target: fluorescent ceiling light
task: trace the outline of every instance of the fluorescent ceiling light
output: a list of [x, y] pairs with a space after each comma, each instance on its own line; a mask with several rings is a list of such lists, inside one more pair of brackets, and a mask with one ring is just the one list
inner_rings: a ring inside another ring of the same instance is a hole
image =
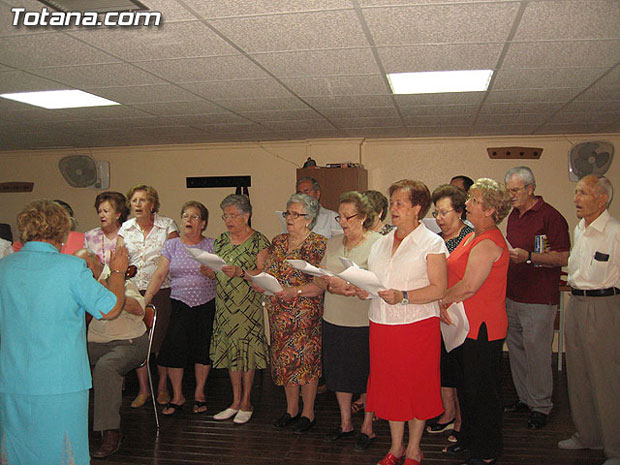
[[493, 70], [462, 70], [460, 71], [422, 72], [408, 73], [393, 73], [387, 75], [393, 94], [421, 94], [434, 93], [463, 92], [486, 91], [493, 73]]
[[50, 109], [76, 108], [102, 106], [119, 105], [119, 103], [79, 90], [58, 90], [54, 91], [28, 92], [18, 93], [0, 94], [1, 97], [32, 105]]

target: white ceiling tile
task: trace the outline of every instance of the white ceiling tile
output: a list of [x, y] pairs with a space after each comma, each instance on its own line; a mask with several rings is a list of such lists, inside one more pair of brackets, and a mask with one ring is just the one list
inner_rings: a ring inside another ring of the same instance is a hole
[[576, 99], [578, 101], [599, 101], [620, 100], [620, 89], [616, 89], [609, 87], [604, 87], [594, 86], [578, 96]]
[[96, 107], [78, 108], [74, 108], [58, 110], [58, 114], [62, 114], [71, 119], [90, 118], [102, 118], [125, 117], [146, 117], [150, 115], [137, 109], [123, 105], [117, 105], [115, 106]]
[[22, 69], [31, 69], [52, 66], [59, 66], [82, 65], [102, 63], [113, 63], [121, 61], [73, 38], [63, 33], [48, 33], [46, 34], [31, 34], [23, 36], [16, 36], [4, 37], [0, 49], [0, 61], [6, 65], [18, 67]]
[[518, 3], [508, 2], [499, 3], [460, 4], [412, 6], [364, 9], [363, 13], [369, 27], [372, 36], [377, 46], [438, 43], [499, 42], [505, 41], [514, 21], [519, 7]]
[[310, 2], [306, 0], [236, 0], [233, 2], [227, 2], [208, 0], [192, 0], [187, 4], [203, 17], [208, 18], [228, 17], [262, 15], [309, 11], [316, 11], [338, 9], [351, 8], [351, 2], [348, 0], [313, 0]]
[[220, 112], [222, 113], [188, 114], [171, 115], [167, 114], [167, 120], [174, 124], [197, 127], [195, 126], [202, 126], [212, 124], [239, 123], [249, 123], [248, 119], [242, 117], [230, 112]]
[[615, 65], [620, 59], [620, 40], [602, 40], [598, 41], [533, 42], [513, 42], [509, 47], [503, 65], [503, 69], [512, 68], [573, 68], [606, 67]]
[[515, 103], [489, 103], [487, 100], [481, 109], [481, 114], [487, 114], [485, 113], [496, 114], [529, 113], [553, 113], [563, 107], [563, 103], [555, 103], [547, 102], [541, 103], [537, 102]]
[[235, 56], [217, 57], [204, 57], [192, 59], [166, 60], [146, 62], [140, 62], [138, 66], [148, 71], [170, 81], [177, 83], [195, 82], [213, 80], [221, 80], [245, 78], [265, 78], [267, 75], [257, 66], [245, 57], [240, 55]]
[[541, 124], [549, 120], [551, 113], [520, 113], [496, 114], [486, 113], [479, 116], [477, 121], [477, 125], [484, 126], [488, 126], [496, 124], [501, 125], [534, 125]]
[[488, 125], [486, 126], [478, 125], [471, 131], [471, 135], [475, 136], [494, 135], [509, 135], [532, 134], [539, 125], [521, 125], [517, 124], [513, 125], [508, 125]]
[[194, 83], [184, 83], [183, 88], [211, 100], [217, 99], [238, 98], [260, 98], [283, 97], [290, 97], [291, 93], [274, 79], [231, 79], [223, 81], [210, 81]]
[[163, 116], [168, 115], [183, 115], [224, 112], [225, 111], [216, 105], [203, 101], [196, 101], [184, 102], [179, 102], [152, 103], [134, 104], [131, 106], [137, 109], [154, 115], [159, 115]]
[[175, 0], [139, 0], [152, 11], [159, 11], [162, 15], [162, 21], [164, 24], [168, 24], [172, 21], [195, 19], [195, 16], [187, 10]]
[[439, 126], [430, 126], [408, 127], [407, 137], [445, 137], [468, 136], [471, 130], [471, 126], [455, 126], [441, 125]]
[[0, 5], [0, 37], [4, 36], [30, 34], [44, 34], [50, 31], [50, 29], [43, 27], [12, 26], [15, 18], [11, 10], [12, 7], [21, 7], [25, 8], [25, 11], [40, 11], [42, 7], [41, 3], [35, 0], [12, 0], [10, 4], [4, 3]]
[[304, 130], [288, 130], [284, 132], [279, 133], [284, 136], [286, 140], [294, 140], [314, 138], [327, 138], [344, 137], [345, 135], [343, 132], [335, 129], [333, 130], [323, 129], [313, 130]]
[[452, 115], [462, 115], [475, 114], [480, 106], [477, 105], [420, 105], [416, 106], [400, 106], [400, 111], [403, 116], [429, 116]]
[[614, 111], [620, 108], [620, 96], [618, 100], [598, 101], [582, 101], [576, 100], [570, 103], [561, 109], [564, 111], [571, 112], [586, 112], [609, 111]]
[[302, 97], [311, 96], [335, 96], [358, 95], [379, 95], [383, 94], [388, 95], [390, 92], [383, 76], [379, 75], [371, 76], [322, 76], [291, 78], [283, 78], [282, 81], [298, 95]]
[[404, 118], [405, 122], [408, 127], [425, 126], [439, 126], [443, 125], [454, 126], [459, 126], [472, 125], [476, 114], [470, 113], [472, 114], [448, 115], [420, 116], [405, 116]]
[[[327, 12], [251, 17], [213, 20], [209, 23], [246, 52], [254, 53], [259, 52], [284, 51], [352, 47], [365, 47], [369, 46], [357, 16], [353, 10]], [[324, 30], [329, 30], [331, 34], [325, 34]]]
[[331, 130], [335, 129], [334, 125], [330, 124], [330, 122], [324, 119], [312, 119], [308, 120], [301, 120], [279, 121], [266, 121], [261, 124], [266, 128], [275, 131], [304, 130]]
[[556, 40], [620, 38], [620, 3], [616, 0], [577, 0], [567, 1], [528, 2], [515, 36], [515, 40]]
[[351, 118], [374, 117], [381, 117], [385, 118], [394, 117], [398, 117], [398, 112], [394, 106], [387, 107], [366, 107], [344, 108], [339, 107], [329, 108], [321, 108], [320, 110], [327, 118]]
[[355, 118], [332, 118], [331, 120], [337, 127], [342, 129], [355, 128], [387, 127], [404, 127], [403, 123], [399, 117], [359, 117]]
[[466, 92], [462, 93], [448, 93], [426, 94], [396, 95], [394, 97], [399, 106], [435, 105], [448, 105], [452, 104], [463, 105], [477, 105], [481, 103], [485, 93], [483, 92]]
[[620, 65], [616, 65], [615, 69], [614, 69], [606, 75], [599, 81], [595, 85], [596, 87], [607, 88], [612, 88], [616, 89], [620, 88]]
[[379, 74], [379, 69], [369, 48], [362, 49], [348, 49], [303, 51], [257, 54], [251, 56], [272, 73], [279, 77], [301, 77], [331, 75], [350, 75]]
[[608, 68], [589, 68], [567, 69], [512, 69], [499, 70], [493, 85], [493, 90], [511, 89], [555, 88], [577, 87], [586, 86], [598, 79]]
[[70, 33], [72, 36], [117, 56], [124, 60], [133, 61], [176, 58], [174, 59], [238, 54], [237, 50], [232, 47], [206, 26], [198, 21], [175, 23], [165, 23], [160, 27], [121, 28], [88, 29]]
[[116, 87], [90, 88], [87, 90], [96, 95], [107, 98], [122, 104], [150, 103], [171, 102], [182, 102], [202, 100], [200, 96], [195, 95], [177, 86], [170, 84], [163, 84], [159, 85], [143, 85]]
[[127, 64], [107, 64], [105, 65], [92, 65], [65, 67], [49, 68], [45, 68], [33, 71], [41, 76], [58, 81], [66, 85], [81, 89], [85, 89], [99, 87], [127, 85], [164, 84], [162, 80], [148, 73]]
[[549, 123], [541, 127], [536, 130], [535, 134], [585, 134], [603, 132], [601, 129], [601, 125], [595, 123], [591, 124], [581, 124], [561, 123], [553, 124]]
[[422, 45], [391, 47], [378, 47], [377, 51], [386, 73], [454, 70], [477, 69], [495, 69], [504, 44], [432, 44], [430, 45]]
[[245, 111], [240, 114], [254, 121], [260, 122], [267, 121], [278, 121], [299, 120], [320, 119], [324, 118], [318, 113], [312, 109], [306, 108], [308, 109], [290, 110], [277, 110]]
[[577, 123], [581, 124], [586, 123], [603, 123], [619, 121], [620, 119], [620, 107], [615, 110], [609, 111], [577, 112], [573, 112], [563, 111], [555, 115], [550, 121], [550, 123]]
[[323, 97], [310, 97], [304, 98], [307, 102], [319, 111], [323, 108], [328, 108], [332, 109], [337, 108], [352, 108], [387, 107], [392, 105], [392, 100], [390, 96], [377, 96], [367, 95], [365, 96], [345, 96]]
[[230, 99], [214, 100], [214, 102], [226, 108], [236, 112], [245, 112], [262, 110], [299, 109], [308, 107], [301, 101], [294, 98], [272, 98], [268, 99]]
[[0, 93], [26, 92], [31, 91], [54, 90], [62, 90], [70, 88], [70, 86], [63, 85], [53, 81], [39, 77], [28, 72], [16, 71], [9, 71], [7, 72], [3, 72], [0, 76]]
[[410, 137], [410, 128], [400, 127], [398, 128], [349, 128], [343, 130], [345, 136], [348, 137], [371, 138], [393, 138]]
[[511, 90], [505, 90], [491, 91], [485, 103], [512, 103], [535, 102], [567, 102], [576, 96], [582, 90], [574, 88], [553, 88], [551, 89], [533, 89]]

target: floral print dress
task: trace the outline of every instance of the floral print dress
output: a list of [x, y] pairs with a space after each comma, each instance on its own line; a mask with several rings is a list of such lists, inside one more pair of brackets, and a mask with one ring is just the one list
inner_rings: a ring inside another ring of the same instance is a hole
[[[267, 303], [269, 317], [271, 341], [270, 354], [272, 378], [276, 385], [304, 385], [318, 379], [321, 374], [321, 322], [323, 310], [323, 295], [315, 297], [299, 297], [289, 302], [277, 301], [274, 305], [269, 299]], [[311, 282], [312, 277], [289, 266], [286, 259], [300, 259], [318, 267], [326, 250], [327, 238], [312, 231], [300, 246], [288, 252], [288, 234], [282, 234], [275, 237], [269, 249], [269, 254], [264, 266], [264, 271], [275, 276], [283, 287], [302, 286]]]

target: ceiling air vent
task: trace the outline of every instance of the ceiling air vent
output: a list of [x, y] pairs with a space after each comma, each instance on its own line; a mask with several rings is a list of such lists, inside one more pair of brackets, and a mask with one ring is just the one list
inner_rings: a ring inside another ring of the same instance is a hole
[[111, 11], [118, 12], [138, 10], [148, 10], [148, 8], [140, 2], [136, 0], [39, 0], [39, 2], [54, 10], [66, 12], [71, 11], [94, 11], [99, 13], [103, 13]]

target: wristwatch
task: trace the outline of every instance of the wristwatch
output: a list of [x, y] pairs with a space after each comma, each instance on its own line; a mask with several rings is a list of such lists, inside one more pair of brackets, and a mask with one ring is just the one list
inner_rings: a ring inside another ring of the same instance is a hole
[[403, 294], [403, 298], [401, 302], [401, 305], [408, 305], [409, 303], [407, 291], [401, 291]]
[[528, 251], [528, 257], [526, 261], [526, 264], [531, 265], [532, 263], [532, 252], [530, 251]]

